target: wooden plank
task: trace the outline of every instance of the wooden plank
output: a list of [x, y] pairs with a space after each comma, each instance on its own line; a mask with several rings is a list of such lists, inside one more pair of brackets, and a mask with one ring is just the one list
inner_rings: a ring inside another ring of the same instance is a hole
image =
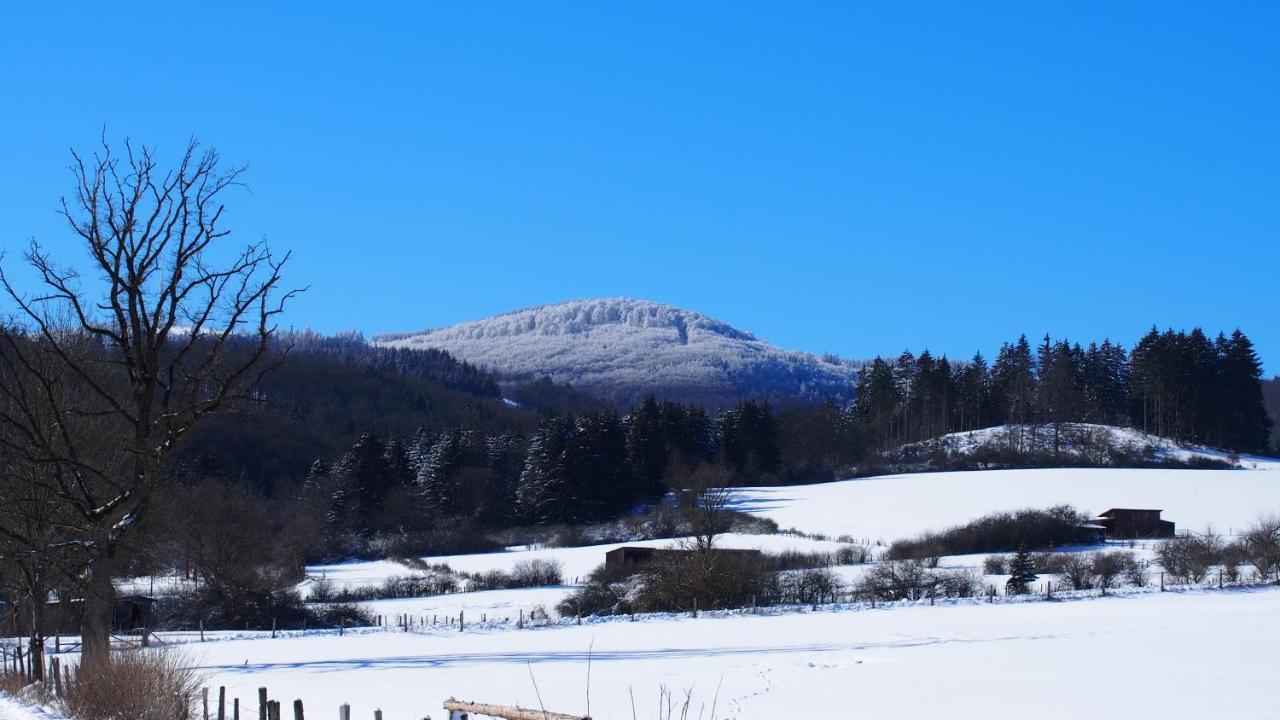
[[443, 708], [450, 712], [463, 712], [473, 715], [481, 715], [508, 720], [591, 720], [588, 716], [572, 715], [534, 709], [479, 703], [458, 701], [451, 699], [443, 702]]

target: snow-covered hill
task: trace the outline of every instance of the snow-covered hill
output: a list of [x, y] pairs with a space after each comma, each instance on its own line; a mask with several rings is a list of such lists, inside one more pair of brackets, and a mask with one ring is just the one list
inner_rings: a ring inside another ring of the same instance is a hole
[[740, 488], [734, 491], [733, 509], [766, 517], [783, 527], [836, 536], [844, 534], [888, 542], [966, 523], [987, 514], [1030, 507], [1043, 508], [1065, 503], [1094, 514], [1115, 507], [1158, 508], [1182, 530], [1203, 530], [1208, 525], [1225, 534], [1246, 527], [1261, 515], [1280, 513], [1280, 467], [1252, 471], [1230, 470], [1126, 469], [1105, 468], [1035, 469], [925, 473], [881, 476], [802, 486]]
[[437, 330], [374, 337], [375, 344], [415, 348], [438, 348], [503, 375], [507, 380], [527, 380], [548, 376], [623, 405], [635, 403], [650, 392], [661, 397], [724, 405], [749, 397], [816, 400], [828, 397], [852, 398], [857, 372], [854, 363], [781, 349], [716, 319], [663, 304], [623, 298], [574, 301], [526, 309]]
[[1057, 430], [1051, 425], [1003, 425], [967, 432], [952, 433], [941, 437], [904, 446], [893, 451], [895, 458], [905, 465], [914, 461], [927, 461], [941, 453], [949, 459], [980, 457], [984, 453], [990, 454], [1014, 449], [1022, 455], [1052, 455], [1056, 452], [1064, 461], [1102, 466], [1167, 462], [1174, 463], [1217, 463], [1249, 470], [1280, 469], [1280, 459], [1234, 453], [1204, 446], [1182, 443], [1135, 429], [1084, 423], [1064, 423]]

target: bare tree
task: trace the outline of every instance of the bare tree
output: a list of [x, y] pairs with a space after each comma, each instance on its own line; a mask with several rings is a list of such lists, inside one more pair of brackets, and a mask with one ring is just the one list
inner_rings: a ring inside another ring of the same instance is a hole
[[729, 511], [732, 494], [729, 488], [733, 483], [733, 474], [722, 466], [702, 464], [687, 474], [683, 482], [681, 502], [683, 516], [689, 528], [692, 549], [701, 553], [710, 551], [713, 547], [717, 536], [729, 530], [732, 523], [732, 517]]
[[1242, 534], [1241, 540], [1247, 560], [1255, 569], [1259, 577], [1264, 580], [1280, 569], [1280, 515], [1264, 515]]
[[72, 152], [75, 194], [62, 202], [61, 213], [89, 258], [88, 274], [58, 263], [34, 240], [24, 257], [38, 277], [37, 291], [22, 293], [0, 267], [0, 281], [15, 307], [12, 325], [2, 328], [4, 410], [0, 414], [0, 446], [25, 461], [46, 468], [47, 485], [76, 514], [83, 529], [78, 540], [86, 554], [83, 636], [86, 661], [106, 661], [114, 598], [112, 577], [120, 541], [146, 512], [163, 477], [163, 461], [202, 419], [250, 396], [260, 379], [282, 359], [271, 350], [276, 319], [295, 292], [281, 292], [281, 271], [289, 256], [275, 258], [264, 242], [252, 243], [237, 252], [224, 250], [223, 194], [237, 184], [243, 168], [222, 169], [217, 153], [190, 142], [176, 167], [162, 170], [151, 150], [124, 143], [120, 157], [106, 140], [91, 158]]

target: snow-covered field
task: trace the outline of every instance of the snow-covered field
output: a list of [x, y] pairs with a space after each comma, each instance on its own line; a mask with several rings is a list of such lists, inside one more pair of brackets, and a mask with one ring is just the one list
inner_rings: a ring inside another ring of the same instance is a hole
[[[449, 697], [584, 713], [598, 719], [657, 718], [659, 697], [664, 688], [680, 699], [692, 691], [690, 718], [873, 717], [1075, 718], [1080, 717], [1279, 717], [1280, 687], [1271, 680], [1280, 654], [1280, 587], [1160, 592], [1154, 587], [1123, 592], [1120, 597], [1024, 602], [943, 601], [936, 607], [898, 603], [890, 607], [796, 608], [764, 614], [706, 613], [699, 617], [659, 615], [575, 625], [573, 619], [522, 631], [503, 621], [540, 605], [551, 610], [569, 586], [467, 593], [365, 603], [376, 614], [454, 617], [466, 611], [466, 632], [438, 627], [410, 633], [381, 629], [329, 634], [210, 633], [206, 644], [190, 633], [165, 635], [198, 663], [211, 686], [225, 685], [253, 716], [259, 686], [287, 704], [302, 697], [312, 717], [332, 717], [340, 703], [352, 703], [354, 717], [370, 717], [376, 707], [390, 720], [441, 716], [440, 702]], [[1068, 503], [1093, 513], [1112, 507], [1159, 507], [1183, 529], [1238, 530], [1265, 512], [1280, 512], [1280, 468], [1251, 471], [1157, 470], [1027, 470], [901, 475], [797, 487], [737, 489], [734, 507], [800, 530], [888, 541], [954, 525], [994, 511]], [[584, 576], [620, 544], [669, 545], [669, 540], [427, 558], [463, 571], [508, 570], [522, 559], [550, 559], [562, 562], [566, 582]], [[375, 561], [308, 568], [339, 587], [369, 587], [414, 570], [397, 562]], [[784, 535], [728, 535], [723, 546], [830, 552], [841, 544]], [[984, 555], [943, 558], [943, 568], [980, 568]], [[0, 698], [0, 719], [29, 720], [15, 706]], [[836, 569], [847, 582], [855, 581], [869, 565]], [[1151, 543], [1140, 543], [1136, 553], [1150, 559]]]
[[1280, 512], [1280, 469], [1249, 471], [1227, 470], [1111, 469], [1030, 469], [891, 475], [804, 486], [746, 488], [735, 489], [733, 508], [773, 519], [782, 528], [891, 541], [961, 524], [991, 512], [1067, 504], [1095, 514], [1111, 508], [1158, 508], [1181, 529], [1202, 530], [1208, 525], [1223, 533], [1251, 524], [1260, 514]]
[[539, 707], [562, 712], [586, 712], [589, 688], [591, 716], [600, 720], [632, 718], [632, 693], [637, 718], [656, 718], [659, 688], [694, 692], [694, 716], [724, 718], [833, 717], [939, 717], [1026, 718], [1101, 717], [1273, 717], [1280, 693], [1273, 674], [1280, 640], [1280, 588], [1116, 598], [1071, 602], [897, 608], [869, 611], [657, 620], [482, 634], [376, 634], [210, 643], [194, 650], [211, 683], [250, 703], [260, 685], [285, 702], [303, 697], [310, 712], [329, 717], [341, 702], [352, 703], [354, 717], [368, 717], [379, 707], [389, 720], [436, 716], [447, 697]]

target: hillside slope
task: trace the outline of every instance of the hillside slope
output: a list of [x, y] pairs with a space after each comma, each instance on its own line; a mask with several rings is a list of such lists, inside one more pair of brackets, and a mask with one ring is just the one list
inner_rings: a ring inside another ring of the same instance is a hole
[[880, 476], [804, 486], [735, 488], [731, 508], [771, 519], [783, 528], [795, 528], [837, 536], [843, 534], [887, 542], [959, 525], [993, 512], [1067, 504], [1093, 514], [1115, 507], [1158, 508], [1181, 529], [1203, 531], [1207, 525], [1226, 533], [1248, 526], [1261, 515], [1280, 511], [1280, 469], [1232, 470], [1104, 469], [1032, 469], [926, 473]]
[[[888, 453], [899, 467], [906, 468], [923, 462], [937, 468], [939, 464], [955, 469], [977, 469], [1000, 467], [1012, 458], [1043, 466], [1051, 464], [1095, 466], [1140, 467], [1161, 464], [1175, 465], [1184, 464], [1200, 467], [1227, 466], [1250, 470], [1263, 469], [1280, 470], [1280, 459], [1237, 453], [1195, 444], [1179, 442], [1135, 429], [1087, 423], [1062, 423], [1056, 438], [1053, 425], [1002, 425], [970, 431], [952, 433], [933, 439], [905, 445]], [[965, 467], [965, 459], [978, 461], [976, 468]]]
[[664, 398], [724, 406], [752, 397], [786, 401], [816, 401], [831, 397], [851, 399], [858, 372], [853, 364], [806, 353], [786, 351], [720, 321], [701, 314], [658, 303], [621, 298], [576, 301], [531, 308], [437, 330], [374, 337], [374, 342], [389, 347], [440, 348], [463, 360], [502, 374], [507, 381], [525, 381], [546, 375], [623, 406], [638, 402], [648, 392]]

